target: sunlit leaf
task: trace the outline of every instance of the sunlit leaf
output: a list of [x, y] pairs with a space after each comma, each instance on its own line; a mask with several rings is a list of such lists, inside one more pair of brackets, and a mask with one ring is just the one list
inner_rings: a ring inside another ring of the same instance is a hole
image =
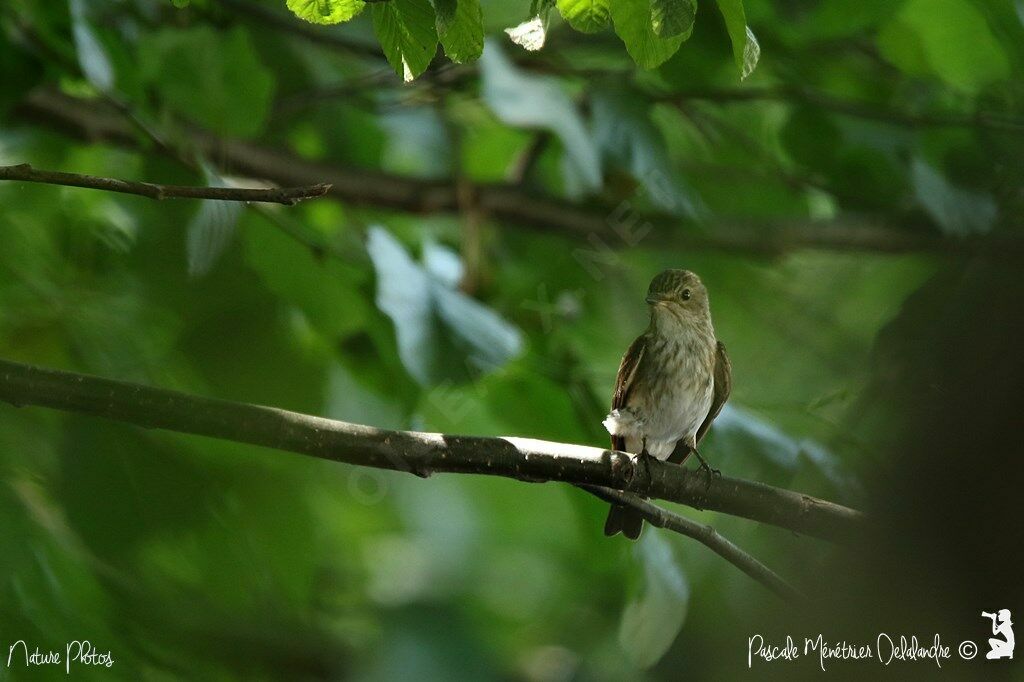
[[495, 43], [491, 42], [486, 47], [481, 61], [483, 80], [483, 98], [496, 115], [506, 124], [519, 127], [549, 130], [557, 135], [588, 190], [595, 190], [601, 186], [600, 164], [597, 150], [571, 98], [565, 93], [557, 79], [529, 74], [516, 68]]
[[428, 241], [424, 246], [423, 253], [423, 263], [428, 272], [449, 288], [457, 289], [463, 278], [465, 269], [462, 261], [455, 252], [432, 241]]
[[[521, 333], [494, 311], [462, 293], [414, 262], [400, 243], [383, 228], [374, 227], [370, 229], [367, 245], [377, 276], [377, 306], [393, 321], [398, 342], [399, 354], [407, 370], [421, 385], [430, 386], [446, 381], [461, 381], [498, 368], [520, 352], [522, 345]], [[436, 254], [431, 260], [437, 264]]]
[[309, 22], [320, 24], [334, 24], [348, 21], [360, 13], [366, 5], [362, 0], [287, 0], [287, 6], [296, 16]]
[[760, 57], [760, 46], [754, 34], [747, 24], [745, 11], [743, 5], [743, 0], [717, 0], [718, 6], [725, 20], [727, 30], [732, 44], [735, 62], [741, 73], [741, 79], [745, 79], [753, 72], [757, 65]]
[[107, 52], [96, 35], [88, 19], [86, 6], [84, 0], [71, 0], [70, 5], [72, 20], [72, 28], [79, 64], [87, 80], [101, 92], [109, 92], [114, 87], [115, 81], [114, 70]]
[[537, 51], [543, 48], [546, 40], [547, 21], [540, 16], [536, 16], [532, 19], [516, 26], [505, 29], [505, 33], [509, 36], [510, 40], [524, 49], [528, 51]]
[[614, 0], [557, 0], [557, 7], [561, 15], [574, 29], [586, 33], [594, 33], [602, 30], [610, 26], [611, 16], [610, 6]]

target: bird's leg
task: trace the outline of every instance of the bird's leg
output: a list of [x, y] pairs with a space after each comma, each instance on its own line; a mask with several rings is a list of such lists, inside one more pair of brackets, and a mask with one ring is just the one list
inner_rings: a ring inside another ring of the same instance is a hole
[[642, 441], [642, 449], [638, 456], [638, 459], [643, 465], [647, 474], [647, 478], [651, 479], [650, 465], [650, 461], [652, 458], [646, 447], [646, 437], [644, 437]]
[[709, 487], [713, 476], [721, 476], [721, 471], [718, 469], [712, 468], [707, 462], [696, 447], [692, 448], [700, 463], [699, 469], [705, 471], [708, 477], [707, 482]]

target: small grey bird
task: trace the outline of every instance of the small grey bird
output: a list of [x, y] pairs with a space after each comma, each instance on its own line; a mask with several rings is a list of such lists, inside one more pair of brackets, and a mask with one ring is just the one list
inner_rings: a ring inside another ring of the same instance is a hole
[[[673, 269], [659, 273], [651, 282], [646, 300], [650, 307], [650, 322], [645, 332], [633, 341], [623, 357], [618, 370], [610, 413], [603, 422], [611, 436], [612, 449], [682, 464], [691, 451], [696, 453], [704, 469], [712, 472], [696, 448], [721, 410], [731, 391], [731, 367], [724, 344], [716, 339], [710, 313], [707, 291], [697, 275], [687, 270]], [[634, 509], [613, 504], [603, 530], [608, 537], [622, 531], [629, 539], [638, 539], [644, 520]]]

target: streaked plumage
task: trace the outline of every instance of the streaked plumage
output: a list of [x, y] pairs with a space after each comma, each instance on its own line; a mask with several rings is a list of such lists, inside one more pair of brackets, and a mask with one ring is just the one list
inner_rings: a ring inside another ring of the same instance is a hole
[[[638, 455], [643, 451], [658, 459], [681, 463], [699, 443], [722, 408], [731, 390], [731, 367], [723, 344], [715, 338], [706, 291], [698, 276], [686, 270], [666, 270], [652, 280], [647, 299], [651, 307], [650, 323], [646, 331], [632, 343], [620, 363], [610, 412], [604, 423], [612, 437], [612, 448]], [[612, 535], [620, 531], [632, 539], [638, 538], [643, 520], [629, 508], [613, 506], [605, 526], [605, 534]]]

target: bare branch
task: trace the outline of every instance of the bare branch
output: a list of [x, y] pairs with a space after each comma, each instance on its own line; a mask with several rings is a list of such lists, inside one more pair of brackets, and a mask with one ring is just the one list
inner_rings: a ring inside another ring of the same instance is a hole
[[141, 426], [214, 437], [295, 452], [324, 459], [427, 476], [433, 473], [465, 473], [503, 476], [532, 482], [555, 481], [610, 488], [739, 516], [836, 542], [849, 542], [859, 535], [864, 521], [863, 513], [834, 503], [760, 483], [725, 477], [708, 478], [681, 467], [657, 461], [638, 467], [631, 455], [599, 448], [514, 437], [475, 437], [380, 429], [267, 407], [219, 400], [140, 385], [0, 360], [0, 400], [15, 405], [36, 405], [108, 418]]
[[582, 485], [578, 487], [610, 503], [627, 506], [636, 510], [652, 525], [679, 533], [700, 542], [777, 595], [787, 601], [796, 602], [804, 600], [805, 596], [789, 584], [769, 568], [720, 534], [710, 525], [698, 523], [659, 507], [635, 495], [597, 486]]
[[318, 184], [301, 187], [263, 189], [168, 185], [135, 181], [56, 171], [35, 170], [29, 163], [9, 166], [0, 166], [0, 180], [38, 183], [77, 187], [142, 196], [157, 200], [176, 198], [273, 203], [293, 205], [302, 200], [322, 196], [330, 192], [331, 184]]
[[[797, 249], [821, 249], [891, 253], [920, 252], [953, 253], [988, 247], [1003, 254], [1024, 252], [1024, 241], [1012, 232], [961, 238], [943, 236], [930, 225], [893, 226], [869, 217], [849, 217], [827, 222], [791, 219], [776, 221], [736, 221], [711, 218], [698, 226], [671, 215], [633, 211], [628, 205], [601, 209], [598, 202], [574, 203], [510, 184], [491, 183], [473, 186], [478, 208], [494, 219], [531, 229], [558, 233], [588, 241], [595, 249], [617, 249], [630, 243], [611, 225], [613, 214], [625, 208], [635, 233], [643, 230], [650, 244], [689, 249], [721, 250], [759, 255], [775, 255]], [[202, 131], [193, 131], [189, 141], [199, 152], [219, 160], [234, 172], [271, 180], [286, 187], [325, 182], [333, 185], [327, 196], [349, 203], [417, 213], [456, 212], [459, 208], [456, 183], [451, 179], [425, 179], [307, 160], [286, 151], [245, 142], [222, 139]], [[135, 134], [116, 113], [45, 88], [34, 92], [15, 112], [33, 125], [49, 126], [91, 141], [105, 141], [131, 148], [139, 146]]]
[[[906, 128], [959, 128], [996, 131], [1017, 134], [1024, 133], [1024, 119], [1008, 114], [981, 110], [971, 113], [947, 111], [917, 112], [883, 106], [867, 101], [841, 98], [814, 89], [784, 84], [775, 86], [689, 89], [666, 94], [644, 91], [654, 100], [680, 105], [691, 102], [706, 102], [717, 105], [734, 103], [783, 102], [808, 105], [840, 115], [885, 123]], [[581, 78], [607, 78], [616, 74], [603, 70], [593, 71], [586, 69], [567, 68], [524, 55], [518, 58], [519, 65], [529, 71]], [[291, 96], [292, 110], [326, 100], [339, 99], [352, 96], [354, 88], [348, 84], [337, 86], [319, 87]], [[475, 82], [479, 75], [477, 68], [467, 67], [452, 70], [442, 81], [445, 87], [459, 88]], [[383, 79], [363, 83], [363, 90], [368, 85], [399, 85], [395, 79]]]
[[550, 145], [552, 137], [548, 131], [539, 131], [534, 134], [529, 144], [519, 154], [509, 169], [506, 177], [509, 183], [516, 185], [523, 185], [528, 181], [530, 176], [543, 153]]

